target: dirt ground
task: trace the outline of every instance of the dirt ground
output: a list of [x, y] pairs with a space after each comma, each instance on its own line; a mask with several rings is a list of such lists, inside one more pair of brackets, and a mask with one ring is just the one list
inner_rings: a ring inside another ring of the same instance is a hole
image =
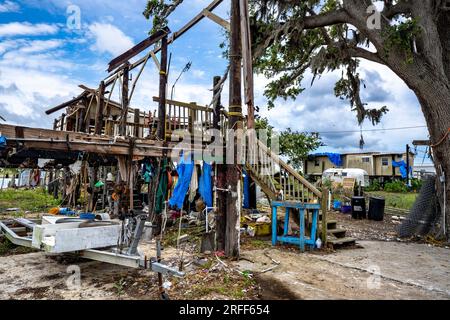
[[[398, 241], [396, 234], [397, 220], [389, 215], [381, 222], [351, 220], [350, 216], [332, 213], [330, 219], [338, 220], [338, 225], [347, 229], [350, 236], [359, 239], [356, 247], [334, 251], [328, 250], [300, 253], [297, 248], [272, 247], [268, 239], [243, 238], [242, 259], [236, 262], [221, 260], [214, 254], [206, 255], [198, 254], [198, 243], [189, 241], [182, 251], [168, 245], [163, 252], [164, 263], [177, 268], [183, 255], [185, 277], [164, 279], [170, 299], [233, 299], [237, 300], [254, 299], [450, 299], [450, 252], [447, 246], [440, 247], [409, 241]], [[78, 300], [159, 299], [156, 274], [146, 270], [136, 270], [104, 263], [85, 260], [71, 256], [48, 256], [41, 252], [13, 252], [13, 254], [0, 257], [0, 299], [63, 299]], [[155, 250], [154, 243], [143, 243], [139, 248], [148, 256], [154, 256]], [[79, 268], [81, 277], [80, 286], [71, 287], [72, 271]]]
[[[214, 255], [204, 258], [189, 254], [185, 255], [187, 263], [185, 279], [165, 279], [172, 284], [168, 292], [171, 299], [372, 299], [450, 299], [450, 262], [448, 249], [429, 246], [425, 244], [371, 241], [361, 241], [359, 249], [340, 250], [331, 254], [321, 253], [299, 253], [296, 249], [276, 248], [267, 247], [262, 249], [244, 250], [241, 261], [236, 262], [225, 261], [221, 263]], [[114, 300], [121, 299], [158, 299], [157, 277], [154, 273], [143, 270], [135, 270], [98, 262], [72, 259], [57, 259], [40, 252], [0, 257], [0, 299], [55, 299], [86, 300], [99, 299]], [[79, 266], [81, 273], [81, 287], [68, 289], [67, 282], [70, 278], [70, 266]], [[171, 248], [165, 250], [166, 263], [176, 266], [179, 260], [177, 251]]]

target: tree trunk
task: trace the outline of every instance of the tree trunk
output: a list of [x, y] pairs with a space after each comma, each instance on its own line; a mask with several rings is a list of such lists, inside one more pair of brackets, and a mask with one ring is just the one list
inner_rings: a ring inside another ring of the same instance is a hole
[[[442, 213], [445, 214], [445, 225], [442, 230], [447, 239], [449, 239], [450, 221], [450, 137], [447, 136], [447, 133], [450, 128], [450, 94], [449, 90], [441, 92], [424, 84], [424, 88], [426, 94], [416, 92], [420, 102], [426, 119], [430, 134], [435, 166], [437, 174], [437, 193]], [[441, 178], [445, 176], [445, 183]]]
[[[437, 174], [437, 194], [442, 212], [444, 212], [445, 207], [445, 218], [446, 226], [441, 229], [448, 240], [449, 239], [450, 213], [450, 138], [447, 133], [450, 128], [450, 93], [449, 82], [447, 78], [441, 76], [441, 72], [436, 74], [430, 66], [419, 58], [415, 60], [414, 64], [406, 66], [404, 61], [399, 61], [399, 57], [396, 61], [392, 61], [389, 65], [407, 84], [415, 93], [421, 105], [422, 111], [425, 117], [430, 136], [434, 159], [433, 159]], [[440, 179], [441, 175], [445, 177], [445, 191], [444, 184]]]

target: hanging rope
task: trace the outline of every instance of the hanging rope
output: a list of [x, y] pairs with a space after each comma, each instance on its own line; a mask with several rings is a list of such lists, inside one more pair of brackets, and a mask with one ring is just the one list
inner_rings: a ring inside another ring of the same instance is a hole
[[450, 126], [447, 131], [441, 139], [435, 144], [431, 145], [431, 148], [435, 148], [439, 146], [443, 143], [445, 142], [445, 141], [448, 137], [450, 133]]

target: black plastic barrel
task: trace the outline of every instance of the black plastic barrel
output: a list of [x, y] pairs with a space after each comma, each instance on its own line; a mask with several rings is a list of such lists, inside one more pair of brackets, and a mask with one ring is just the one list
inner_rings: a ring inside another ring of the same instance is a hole
[[385, 199], [381, 197], [370, 197], [369, 211], [368, 216], [369, 220], [379, 221], [383, 221], [384, 217], [385, 207]]
[[366, 217], [366, 202], [364, 197], [352, 197], [351, 205], [352, 209], [352, 218], [355, 219], [365, 219]]

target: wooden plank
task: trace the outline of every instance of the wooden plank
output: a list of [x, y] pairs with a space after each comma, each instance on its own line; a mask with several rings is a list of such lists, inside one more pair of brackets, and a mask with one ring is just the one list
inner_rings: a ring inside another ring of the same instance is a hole
[[202, 12], [204, 16], [205, 16], [214, 22], [218, 24], [224, 28], [228, 31], [230, 31], [230, 23], [224, 19], [215, 14], [210, 11], [206, 9], [205, 8]]
[[77, 97], [72, 99], [72, 100], [65, 102], [57, 106], [46, 111], [44, 112], [48, 115], [49, 115], [65, 108], [83, 99], [87, 94], [87, 92], [83, 92], [82, 94]]
[[146, 39], [142, 41], [138, 44], [124, 53], [112, 60], [109, 64], [108, 72], [110, 72], [117, 68], [121, 65], [125, 63], [152, 45], [156, 43], [166, 36], [170, 33], [170, 28], [166, 27], [156, 32]]
[[[188, 108], [195, 110], [202, 111], [213, 112], [213, 109], [206, 106], [201, 106], [191, 102], [191, 103], [182, 102], [174, 100], [167, 99], [166, 102], [167, 104], [181, 107]], [[153, 97], [153, 101], [156, 102], [160, 102], [160, 98], [158, 97]]]
[[[7, 139], [8, 145], [15, 148], [19, 142], [24, 149], [31, 150], [64, 151], [88, 152], [97, 154], [114, 155], [129, 155], [130, 149], [130, 143], [128, 139], [116, 141], [109, 137], [92, 136], [84, 133], [57, 131], [53, 130], [19, 127], [23, 133], [23, 137], [17, 137], [16, 126], [0, 124], [0, 130]], [[161, 142], [149, 139], [137, 139], [132, 153], [137, 156], [153, 156], [158, 157], [162, 155], [163, 148], [163, 143]], [[174, 144], [169, 144], [170, 149]]]

